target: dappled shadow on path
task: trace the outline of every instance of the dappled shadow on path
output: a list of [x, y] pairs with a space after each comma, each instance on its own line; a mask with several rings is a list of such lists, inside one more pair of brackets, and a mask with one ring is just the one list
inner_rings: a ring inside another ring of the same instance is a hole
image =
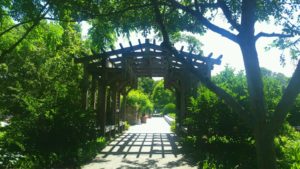
[[197, 168], [194, 163], [193, 163], [184, 156], [182, 155], [180, 146], [178, 146], [178, 139], [176, 135], [170, 131], [170, 127], [163, 118], [151, 118], [146, 124], [131, 126], [129, 130], [125, 133], [109, 143], [96, 157], [92, 162], [84, 166], [83, 165], [83, 169], [108, 169], [106, 168], [115, 169], [125, 169], [144, 168], [142, 169], [155, 168], [159, 169], [166, 168], [173, 168], [182, 169]]
[[[190, 168], [191, 164], [187, 165], [188, 161], [186, 160], [188, 159], [182, 158], [179, 159], [174, 161], [170, 161], [164, 165], [163, 166], [159, 164], [159, 161], [162, 159], [147, 159], [142, 163], [138, 160], [133, 160], [135, 161], [124, 159], [122, 162], [121, 166], [120, 166], [115, 169], [135, 169], [139, 168], [148, 169], [153, 169], [153, 168], [157, 169], [174, 168], [180, 167], [185, 168], [185, 169]], [[194, 166], [196, 165], [196, 164], [191, 165]]]
[[146, 157], [160, 156], [164, 158], [168, 155], [172, 155], [176, 158], [178, 153], [178, 148], [176, 142], [175, 143], [176, 138], [175, 134], [169, 133], [126, 133], [109, 144], [100, 154], [104, 154], [103, 158], [105, 158], [111, 155], [122, 155], [124, 159], [128, 156], [136, 156], [134, 157], [138, 158], [141, 156]]

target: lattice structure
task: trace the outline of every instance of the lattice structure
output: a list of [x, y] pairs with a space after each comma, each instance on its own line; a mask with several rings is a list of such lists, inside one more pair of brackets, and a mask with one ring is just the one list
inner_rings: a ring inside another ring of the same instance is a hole
[[[189, 71], [191, 70], [199, 72], [205, 77], [210, 78], [211, 71], [215, 64], [221, 64], [222, 55], [215, 59], [212, 58], [212, 54], [206, 57], [190, 52], [183, 51], [183, 47], [179, 50], [175, 51], [177, 52], [176, 56], [162, 46], [156, 44], [155, 39], [151, 44], [148, 38], [143, 44], [139, 39], [139, 44], [133, 46], [130, 41], [128, 47], [124, 47], [120, 43], [120, 48], [116, 50], [112, 49], [109, 51], [102, 50], [99, 54], [95, 52], [91, 55], [84, 54], [84, 56], [74, 60], [78, 63], [83, 63], [85, 68], [83, 88], [83, 104], [86, 109], [90, 104], [89, 98], [92, 98], [92, 106], [98, 111], [99, 125], [103, 133], [105, 133], [105, 126], [118, 125], [120, 120], [124, 120], [125, 109], [120, 106], [120, 94], [122, 94], [124, 99], [130, 89], [137, 87], [137, 77], [164, 77], [165, 87], [174, 89], [176, 93], [178, 116], [177, 118], [179, 123], [183, 119], [187, 111], [186, 104], [188, 101], [188, 96], [194, 94], [199, 82], [196, 76]], [[89, 84], [89, 76], [92, 76], [92, 88]], [[94, 94], [98, 92], [98, 96]], [[91, 89], [90, 94], [89, 93], [89, 89]]]
[[[150, 43], [148, 38], [143, 44], [139, 39], [139, 43], [140, 44], [133, 46], [130, 41], [129, 46], [124, 48], [122, 44], [120, 44], [120, 49], [117, 50], [105, 51], [104, 50], [100, 53], [95, 53], [90, 56], [87, 55], [84, 57], [76, 59], [78, 63], [79, 62], [87, 64], [89, 72], [96, 73], [100, 75], [106, 71], [115, 71], [116, 74], [121, 72], [128, 71], [132, 71], [136, 77], [141, 77], [145, 76], [154, 77], [165, 77], [169, 70], [176, 69], [183, 69], [184, 65], [180, 61], [179, 59], [165, 51], [161, 46], [156, 44], [156, 42]], [[182, 47], [180, 51], [178, 51], [182, 57], [192, 63], [195, 69], [200, 69], [205, 72], [210, 73], [210, 71], [213, 67], [214, 64], [221, 64], [221, 57], [215, 59], [211, 58], [212, 55], [205, 57], [196, 54], [185, 52]], [[105, 61], [105, 64], [102, 62]]]

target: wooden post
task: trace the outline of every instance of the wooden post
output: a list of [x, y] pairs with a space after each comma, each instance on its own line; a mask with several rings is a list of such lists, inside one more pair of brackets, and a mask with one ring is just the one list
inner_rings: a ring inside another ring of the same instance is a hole
[[130, 88], [126, 90], [126, 86], [122, 92], [123, 96], [123, 100], [121, 110], [122, 117], [123, 121], [126, 121], [126, 112], [127, 98], [128, 93], [132, 90], [132, 87], [130, 87]]
[[210, 80], [211, 76], [211, 71], [213, 68], [213, 64], [209, 61], [206, 63], [207, 67], [207, 76]]
[[121, 120], [120, 111], [121, 105], [120, 104], [121, 94], [120, 96], [120, 91], [117, 91], [116, 95], [117, 93], [116, 98], [116, 105], [117, 119], [119, 122]]
[[[147, 54], [145, 59], [148, 64], [149, 73], [148, 71], [147, 76], [148, 74], [150, 78], [152, 75], [151, 69], [152, 65], [152, 58], [149, 54], [148, 56]], [[145, 49], [145, 53], [148, 54], [149, 51], [150, 53], [149, 43], [149, 39], [146, 39], [145, 42], [146, 46]]]
[[178, 124], [179, 129], [182, 125], [182, 119], [180, 113], [181, 115], [181, 104], [180, 106], [181, 102], [181, 94], [179, 90], [177, 89], [175, 89], [176, 103], [176, 121]]
[[91, 94], [91, 100], [92, 98], [91, 103], [91, 105], [95, 111], [97, 108], [97, 97], [96, 92], [97, 80], [97, 76], [95, 75], [93, 75], [92, 78]]
[[87, 69], [87, 65], [85, 63], [84, 65], [84, 72], [82, 84], [82, 105], [83, 109], [88, 109], [88, 95], [89, 81], [89, 77]]
[[103, 81], [99, 81], [98, 86], [98, 97], [99, 103], [97, 107], [98, 107], [97, 114], [97, 120], [100, 128], [100, 132], [104, 137], [105, 133], [106, 117], [106, 100], [106, 91], [107, 93], [106, 87], [107, 89], [106, 85], [105, 80], [101, 80]]
[[111, 126], [112, 122], [112, 112], [111, 105], [111, 101], [112, 91], [110, 86], [108, 89], [107, 87], [107, 93], [108, 93], [106, 97], [107, 99], [106, 107], [107, 105], [106, 112], [108, 124], [110, 124]]
[[122, 99], [121, 109], [120, 114], [121, 112], [121, 117], [122, 121], [125, 121], [126, 119], [125, 115], [126, 111], [127, 97], [127, 93], [125, 92], [121, 95], [123, 95], [123, 101]]
[[111, 95], [112, 95], [111, 98], [111, 114], [112, 120], [111, 118], [112, 125], [116, 125], [116, 109], [117, 107], [116, 108], [117, 103], [116, 105], [117, 101], [117, 94], [116, 87], [114, 86], [112, 86]]
[[116, 93], [116, 112], [115, 110], [116, 116], [116, 120], [118, 128], [119, 132], [120, 130], [120, 120], [121, 122], [120, 117], [120, 93], [118, 90]]
[[180, 111], [179, 115], [181, 123], [181, 125], [185, 117], [186, 109], [186, 95], [185, 86], [181, 81], [180, 88]]

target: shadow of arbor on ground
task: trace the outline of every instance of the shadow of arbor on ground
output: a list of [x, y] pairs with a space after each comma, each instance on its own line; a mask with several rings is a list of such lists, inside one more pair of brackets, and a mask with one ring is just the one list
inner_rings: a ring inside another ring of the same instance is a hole
[[176, 136], [174, 134], [170, 133], [127, 133], [116, 139], [109, 144], [100, 154], [104, 154], [103, 158], [105, 158], [109, 156], [110, 155], [123, 155], [123, 158], [125, 158], [129, 155], [132, 156], [136, 156], [137, 159], [141, 156], [145, 157], [146, 156], [151, 157], [159, 155], [163, 158], [167, 155], [174, 155], [176, 158], [179, 152], [177, 144], [175, 141], [176, 140]]
[[[122, 162], [120, 166], [116, 166], [118, 169], [127, 168], [131, 169], [136, 168], [172, 168], [177, 167], [188, 164], [193, 166], [196, 164], [184, 157], [177, 158], [179, 154], [181, 154], [178, 146], [177, 139], [176, 135], [172, 133], [127, 133], [117, 138], [102, 150], [100, 154], [101, 156], [92, 161], [95, 163], [101, 163], [106, 161], [111, 156], [118, 156], [122, 158]], [[162, 166], [158, 165], [158, 161], [169, 158], [173, 158], [175, 160], [168, 161]]]

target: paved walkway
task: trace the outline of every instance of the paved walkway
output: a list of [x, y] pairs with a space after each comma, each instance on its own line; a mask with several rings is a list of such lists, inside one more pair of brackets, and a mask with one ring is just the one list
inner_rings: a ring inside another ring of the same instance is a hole
[[155, 118], [148, 119], [146, 124], [131, 126], [127, 132], [113, 141], [107, 146], [101, 152], [91, 163], [86, 165], [81, 168], [86, 169], [125, 169], [152, 168], [158, 169], [171, 168], [183, 169], [198, 168], [195, 166], [190, 166], [183, 156], [179, 152], [178, 144], [176, 141], [176, 136], [170, 130], [170, 126], [166, 123], [164, 119], [160, 117], [153, 117]]

